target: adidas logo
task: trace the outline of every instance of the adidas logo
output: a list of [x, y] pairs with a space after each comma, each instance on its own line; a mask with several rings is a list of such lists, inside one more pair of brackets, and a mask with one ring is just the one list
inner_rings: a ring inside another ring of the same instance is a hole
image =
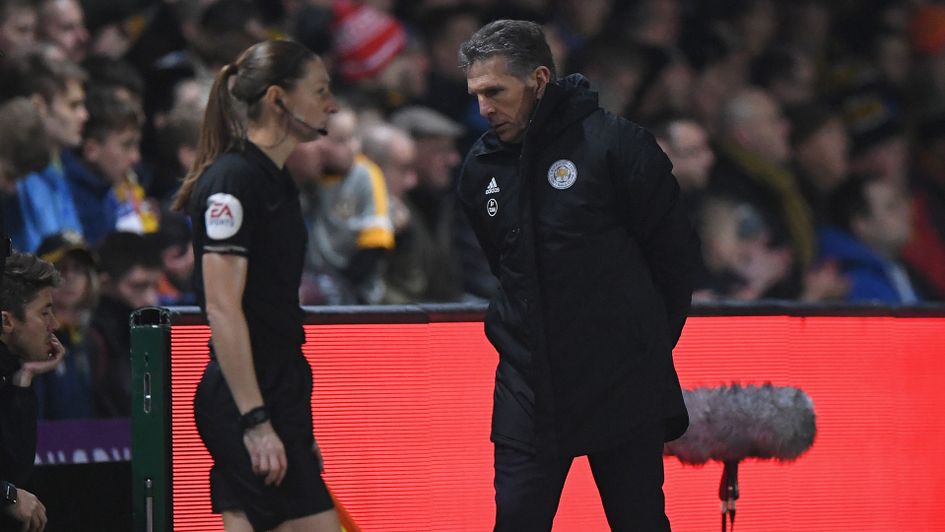
[[493, 194], [500, 192], [500, 189], [494, 177], [493, 177], [489, 183], [484, 194], [488, 195]]

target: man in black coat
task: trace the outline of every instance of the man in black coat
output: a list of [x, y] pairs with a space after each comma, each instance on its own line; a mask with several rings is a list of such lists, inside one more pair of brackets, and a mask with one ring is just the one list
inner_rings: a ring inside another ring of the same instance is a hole
[[0, 336], [0, 530], [18, 530], [39, 531], [44, 529], [46, 522], [45, 508], [35, 495], [17, 486], [26, 479], [34, 461], [36, 446], [37, 398], [31, 387], [33, 377], [55, 369], [62, 362], [65, 350], [53, 334], [59, 325], [52, 311], [52, 290], [61, 280], [53, 265], [28, 254], [14, 253], [6, 261], [0, 293], [0, 308], [2, 312], [2, 332]]
[[462, 45], [459, 55], [470, 93], [478, 97], [480, 112], [493, 126], [468, 153], [458, 188], [460, 201], [502, 287], [492, 300], [485, 321], [486, 334], [499, 353], [491, 439], [495, 444], [496, 530], [550, 530], [570, 464], [575, 457], [587, 454], [610, 526], [615, 530], [670, 530], [664, 510], [662, 444], [683, 434], [689, 421], [671, 356], [689, 310], [698, 244], [680, 199], [670, 162], [647, 131], [602, 109], [580, 74], [556, 80], [552, 57], [539, 25], [530, 22], [501, 20], [486, 25]]

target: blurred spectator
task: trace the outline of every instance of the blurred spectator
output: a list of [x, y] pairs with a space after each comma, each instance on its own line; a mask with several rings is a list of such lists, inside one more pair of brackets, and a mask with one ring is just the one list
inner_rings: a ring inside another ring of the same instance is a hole
[[744, 52], [749, 60], [758, 56], [769, 46], [774, 36], [777, 25], [775, 2], [771, 0], [729, 0], [717, 2], [707, 2], [710, 21], [701, 20], [700, 23], [714, 26], [728, 42], [732, 46]]
[[647, 56], [641, 48], [623, 39], [606, 36], [588, 42], [580, 49], [569, 56], [568, 71], [579, 72], [592, 81], [592, 88], [597, 91], [601, 107], [616, 114], [623, 114], [634, 102], [634, 97], [641, 93], [649, 68]]
[[651, 129], [661, 149], [666, 153], [673, 165], [673, 173], [679, 184], [681, 193], [691, 217], [695, 218], [700, 207], [703, 193], [708, 184], [710, 171], [715, 162], [715, 156], [710, 145], [707, 133], [703, 127], [691, 117], [675, 115], [656, 119]]
[[852, 142], [850, 166], [850, 172], [867, 175], [875, 175], [904, 190], [909, 186], [909, 146], [902, 119], [892, 105], [876, 92], [869, 90], [862, 93], [851, 95], [843, 101], [843, 114], [850, 132]]
[[761, 214], [766, 231], [767, 247], [791, 249], [792, 263], [789, 275], [782, 281], [772, 286], [763, 296], [770, 298], [798, 298], [810, 301], [833, 299], [846, 292], [846, 283], [839, 275], [834, 263], [814, 264], [816, 240], [813, 215], [809, 206], [800, 189], [798, 179], [789, 167], [791, 152], [788, 124], [774, 100], [760, 89], [751, 88], [735, 93], [722, 107], [718, 129], [720, 136], [719, 160], [712, 172], [710, 187], [713, 193], [733, 198], [748, 204]]
[[911, 236], [910, 206], [907, 196], [893, 184], [876, 177], [857, 176], [852, 177], [835, 191], [830, 200], [830, 210], [833, 226], [820, 231], [821, 256], [838, 261], [851, 283], [848, 299], [852, 301], [866, 301], [890, 304], [913, 304], [924, 300], [913, 275], [903, 266], [901, 253]]
[[790, 247], [800, 267], [811, 265], [815, 249], [813, 221], [809, 207], [801, 194], [796, 176], [787, 168], [791, 155], [789, 140], [789, 126], [776, 102], [762, 90], [752, 88], [735, 93], [723, 105], [718, 129], [720, 144], [719, 159], [712, 173], [712, 188], [717, 192], [745, 201], [757, 209], [765, 218], [765, 225], [771, 229], [772, 245]]
[[162, 213], [160, 229], [156, 236], [158, 243], [162, 267], [162, 274], [158, 288], [159, 304], [166, 306], [196, 305], [197, 301], [192, 284], [193, 280], [194, 262], [191, 231], [188, 218], [176, 212], [166, 211]]
[[86, 22], [90, 34], [89, 55], [118, 59], [123, 58], [131, 47], [141, 35], [146, 23], [146, 17], [153, 9], [146, 9], [142, 4], [135, 2], [86, 1], [82, 4], [85, 10]]
[[[427, 47], [416, 33], [409, 33], [407, 39], [405, 47], [375, 76], [377, 89], [379, 91], [378, 102], [388, 113], [402, 106], [416, 103], [426, 96], [428, 91], [428, 76], [430, 68], [430, 60]], [[367, 84], [362, 81], [361, 87], [362, 91]]]
[[556, 25], [565, 44], [569, 51], [577, 50], [595, 36], [601, 35], [613, 12], [615, 2], [611, 0], [562, 0], [557, 2], [556, 17]]
[[202, 114], [196, 109], [185, 106], [171, 112], [159, 130], [157, 158], [154, 162], [153, 176], [147, 194], [163, 203], [169, 202], [178, 190], [182, 178], [192, 168], [196, 158], [196, 151], [199, 139]]
[[37, 13], [35, 3], [31, 0], [0, 0], [0, 49], [6, 55], [13, 55], [25, 52], [35, 45], [36, 37]]
[[715, 136], [719, 112], [723, 101], [746, 86], [748, 77], [746, 55], [735, 48], [720, 35], [697, 20], [693, 22], [682, 38], [681, 47], [694, 71], [694, 77], [689, 96], [689, 109], [704, 126], [708, 128], [711, 135]]
[[642, 50], [646, 61], [643, 81], [634, 94], [628, 107], [624, 108], [623, 115], [632, 120], [643, 122], [647, 121], [652, 117], [671, 112], [682, 112], [688, 108], [689, 92], [692, 88], [693, 74], [683, 55], [674, 48], [657, 48], [645, 46]]
[[129, 417], [131, 412], [130, 315], [134, 309], [158, 305], [158, 286], [161, 274], [161, 264], [158, 251], [152, 241], [138, 234], [125, 232], [114, 232], [107, 235], [99, 248], [101, 299], [92, 316], [89, 342], [92, 377], [91, 385], [95, 417]]
[[751, 77], [752, 83], [764, 89], [783, 106], [797, 105], [810, 102], [814, 96], [817, 82], [815, 65], [811, 59], [796, 49], [783, 45], [770, 48], [752, 61], [751, 66]]
[[357, 117], [351, 108], [343, 107], [329, 119], [328, 134], [312, 142], [300, 144], [286, 162], [286, 168], [299, 183], [302, 194], [303, 208], [309, 230], [309, 239], [306, 275], [315, 280], [315, 287], [302, 293], [307, 295], [302, 304], [371, 304], [379, 302], [383, 294], [382, 270], [386, 254], [393, 248], [394, 240], [387, 188], [381, 170], [360, 153], [360, 140], [356, 137]]
[[37, 26], [38, 36], [41, 40], [55, 45], [63, 51], [67, 59], [76, 63], [81, 63], [85, 58], [88, 51], [90, 37], [85, 24], [83, 8], [78, 0], [40, 0], [38, 7], [39, 18]]
[[417, 148], [411, 137], [404, 131], [384, 122], [369, 125], [362, 134], [362, 153], [379, 167], [382, 173], [390, 201], [390, 217], [395, 233], [404, 229], [412, 221], [404, 201], [408, 192], [417, 186], [418, 180], [416, 164], [417, 156]]
[[94, 55], [87, 58], [82, 64], [83, 69], [87, 72], [89, 79], [87, 91], [92, 92], [100, 91], [109, 92], [117, 98], [128, 101], [143, 112], [143, 103], [145, 87], [143, 78], [136, 68], [128, 62], [107, 57]]
[[794, 160], [796, 173], [800, 179], [800, 186], [814, 214], [815, 223], [819, 225], [825, 222], [827, 214], [827, 196], [846, 179], [849, 168], [849, 136], [840, 115], [822, 104], [814, 103], [806, 103], [787, 108], [786, 113], [790, 123], [790, 142], [795, 155]]
[[[194, 0], [177, 2], [165, 7], [142, 38], [143, 44], [132, 49], [131, 54], [154, 59], [144, 64], [138, 64], [146, 81], [145, 107], [149, 115], [158, 112], [166, 112], [174, 107], [177, 85], [183, 80], [189, 80], [198, 87], [196, 93], [208, 95], [215, 75], [223, 66], [234, 60], [241, 51], [266, 37], [259, 12], [250, 0]], [[146, 140], [145, 146], [157, 143]], [[173, 46], [158, 46], [168, 42]], [[148, 36], [155, 33], [154, 39]]]
[[[88, 117], [84, 103], [84, 74], [74, 63], [50, 59], [39, 53], [31, 53], [4, 60], [0, 77], [3, 96], [0, 100], [21, 95], [30, 99], [43, 116], [50, 147], [51, 163], [41, 171], [32, 173], [17, 183], [17, 194], [4, 198], [5, 227], [16, 249], [33, 252], [44, 237], [69, 230], [81, 233], [82, 229], [71, 193], [60, 163], [60, 155], [63, 150], [77, 146], [81, 140], [83, 127]], [[42, 143], [38, 137], [35, 142]]]
[[905, 249], [903, 255], [908, 264], [919, 272], [933, 284], [940, 300], [945, 296], [945, 112], [925, 118], [918, 127], [918, 139], [916, 163], [917, 171], [917, 180], [914, 192], [913, 210], [914, 230], [913, 239]]
[[50, 160], [50, 146], [43, 116], [27, 97], [16, 97], [0, 105], [0, 124], [16, 124], [17, 127], [0, 127], [0, 196], [5, 197], [17, 194], [16, 181], [30, 173], [40, 171], [48, 165]]
[[884, 30], [874, 37], [873, 52], [876, 64], [884, 79], [900, 93], [905, 94], [908, 90], [909, 79], [913, 68], [913, 62], [908, 35], [902, 31]]
[[371, 6], [347, 0], [334, 1], [333, 19], [331, 27], [334, 68], [343, 84], [350, 88], [349, 92], [356, 91], [364, 94], [372, 100], [371, 105], [380, 108], [385, 115], [399, 106], [416, 101], [426, 94], [430, 59], [426, 48], [418, 33], [409, 33], [402, 23], [390, 15]]
[[88, 330], [92, 311], [97, 305], [99, 290], [96, 260], [79, 235], [74, 233], [62, 233], [45, 238], [37, 251], [39, 257], [54, 265], [62, 277], [63, 283], [54, 289], [52, 295], [54, 312], [60, 325], [55, 333], [66, 350], [65, 361], [53, 371], [42, 376], [34, 381], [39, 407], [40, 419], [80, 419], [92, 417], [93, 412], [90, 382], [91, 376], [88, 341]]
[[111, 93], [98, 91], [90, 94], [87, 103], [89, 118], [83, 133], [83, 142], [76, 155], [64, 154], [63, 159], [65, 170], [87, 240], [96, 246], [109, 232], [116, 230], [143, 233], [156, 232], [158, 225], [157, 213], [152, 202], [146, 198], [133, 170], [140, 157], [139, 149], [141, 122], [141, 111], [130, 102], [116, 97]]
[[407, 35], [401, 23], [389, 15], [371, 6], [348, 0], [337, 0], [333, 3], [334, 15], [332, 27], [335, 68], [344, 82], [351, 83], [374, 77], [390, 64], [406, 45]]
[[480, 13], [470, 6], [459, 5], [434, 8], [425, 13], [422, 24], [426, 41], [430, 51], [430, 68], [428, 86], [428, 96], [422, 103], [455, 121], [466, 126], [468, 134], [459, 145], [462, 152], [469, 148], [479, 135], [488, 128], [488, 124], [479, 114], [476, 99], [468, 94], [465, 76], [457, 66], [457, 55], [459, 48], [481, 25]]
[[696, 220], [702, 246], [702, 270], [698, 276], [693, 299], [702, 301], [723, 299], [756, 300], [764, 297], [776, 285], [784, 282], [790, 272], [793, 257], [787, 248], [773, 248], [768, 245], [769, 233], [759, 212], [749, 204], [726, 198], [709, 196], [704, 202]]
[[681, 29], [681, 8], [679, 0], [640, 0], [630, 7], [622, 18], [622, 22], [624, 26], [635, 41], [652, 47], [667, 48], [676, 46]]
[[456, 216], [453, 172], [462, 160], [456, 148], [456, 141], [463, 133], [463, 128], [445, 116], [431, 109], [417, 106], [403, 109], [390, 118], [393, 124], [409, 133], [416, 145], [416, 174], [418, 181], [416, 188], [408, 191], [402, 200], [409, 212], [409, 223], [396, 234], [396, 242], [387, 270], [387, 301], [392, 303], [457, 301], [462, 297], [463, 289], [460, 262], [454, 240]]

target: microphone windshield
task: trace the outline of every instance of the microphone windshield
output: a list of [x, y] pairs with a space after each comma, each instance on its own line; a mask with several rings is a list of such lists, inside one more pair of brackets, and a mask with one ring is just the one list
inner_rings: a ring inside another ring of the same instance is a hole
[[698, 465], [713, 460], [725, 462], [738, 461], [748, 457], [786, 461], [795, 460], [810, 448], [814, 441], [816, 429], [813, 401], [803, 390], [792, 387], [777, 387], [769, 383], [760, 386], [723, 386], [715, 388], [702, 387], [682, 392], [691, 419], [689, 428], [683, 436], [665, 445], [663, 454], [675, 456], [683, 463]]

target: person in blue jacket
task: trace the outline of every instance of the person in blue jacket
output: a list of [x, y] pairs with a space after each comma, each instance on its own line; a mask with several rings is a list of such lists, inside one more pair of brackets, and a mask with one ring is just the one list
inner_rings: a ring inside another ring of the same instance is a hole
[[842, 272], [849, 279], [850, 289], [847, 297], [849, 301], [894, 304], [912, 304], [922, 301], [915, 282], [915, 274], [909, 272], [901, 260], [901, 251], [911, 237], [911, 212], [908, 197], [900, 188], [877, 177], [853, 175], [831, 195], [829, 202], [829, 218], [832, 224], [819, 229], [820, 256], [824, 260], [833, 260], [839, 263]]

